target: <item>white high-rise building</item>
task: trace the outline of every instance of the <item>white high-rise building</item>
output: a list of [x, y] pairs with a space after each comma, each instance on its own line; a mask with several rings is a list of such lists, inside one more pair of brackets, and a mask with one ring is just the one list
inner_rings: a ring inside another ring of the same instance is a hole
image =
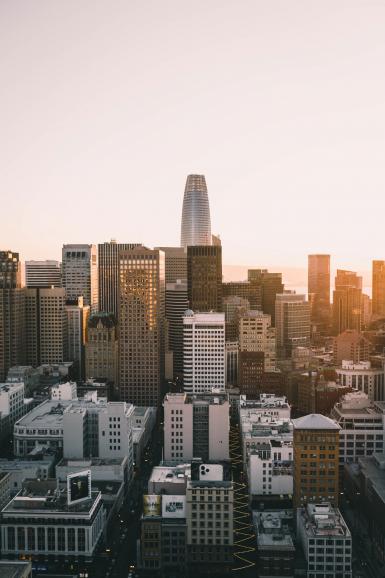
[[187, 248], [187, 246], [208, 245], [212, 244], [210, 211], [208, 195], [206, 183], [204, 175], [196, 175], [194, 174], [187, 177], [184, 195], [182, 214], [181, 233], [181, 247]]
[[183, 318], [184, 387], [186, 392], [195, 393], [202, 393], [209, 392], [213, 389], [225, 389], [226, 379], [225, 327], [225, 315], [221, 313], [196, 313], [187, 309]]
[[53, 260], [41, 260], [37, 261], [25, 261], [25, 283], [27, 288], [61, 287], [62, 283], [61, 266], [60, 262]]
[[63, 286], [66, 290], [67, 299], [72, 300], [76, 300], [79, 296], [83, 296], [85, 306], [90, 304], [91, 312], [96, 312], [98, 308], [98, 255], [96, 245], [78, 244], [63, 245], [62, 254], [62, 264]]
[[201, 458], [206, 461], [220, 461], [229, 459], [229, 402], [227, 393], [213, 393], [191, 395], [183, 393], [167, 393], [164, 400], [164, 460], [180, 463], [184, 463], [195, 458]]

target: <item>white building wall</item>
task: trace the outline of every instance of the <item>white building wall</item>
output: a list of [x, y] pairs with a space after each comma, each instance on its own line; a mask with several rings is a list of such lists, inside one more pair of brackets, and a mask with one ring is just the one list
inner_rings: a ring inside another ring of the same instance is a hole
[[190, 403], [185, 403], [185, 394], [166, 396], [164, 403], [164, 461], [190, 461], [193, 457], [193, 405]]
[[82, 408], [68, 410], [63, 413], [63, 458], [80, 459], [84, 458], [84, 438], [85, 428], [86, 410]]

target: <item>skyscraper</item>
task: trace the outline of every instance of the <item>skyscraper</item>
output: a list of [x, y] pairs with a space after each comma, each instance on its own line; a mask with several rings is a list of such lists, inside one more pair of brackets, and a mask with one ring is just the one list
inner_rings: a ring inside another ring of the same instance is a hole
[[225, 367], [226, 363], [225, 350], [225, 317], [223, 313], [195, 313], [190, 310], [186, 310], [183, 320], [183, 352], [184, 374], [184, 387], [186, 392], [193, 393], [202, 393], [209, 392], [214, 388], [225, 389]]
[[290, 358], [295, 347], [302, 346], [310, 346], [310, 306], [304, 295], [298, 295], [294, 293], [284, 293], [276, 296], [276, 334], [277, 354], [278, 358], [283, 359]]
[[164, 356], [165, 279], [164, 264], [164, 252], [140, 246], [128, 251], [120, 251], [119, 256], [120, 265], [119, 270], [119, 376], [120, 397], [122, 401], [129, 401], [135, 405], [158, 406], [160, 399], [160, 389], [163, 376]]
[[140, 245], [135, 243], [118, 243], [114, 240], [109, 241], [98, 245], [98, 273], [99, 295], [99, 310], [108, 313], [112, 313], [117, 319], [118, 315], [119, 279], [119, 252], [131, 250]]
[[258, 286], [261, 297], [261, 305], [263, 313], [270, 315], [272, 327], [275, 325], [275, 309], [276, 295], [283, 293], [284, 287], [282, 280], [282, 273], [272, 273], [265, 269], [248, 269], [248, 280], [254, 293], [257, 293], [257, 288]]
[[222, 311], [222, 246], [189, 246], [187, 249], [187, 268], [188, 290], [189, 307], [197, 312]]
[[187, 286], [187, 281], [178, 280], [174, 283], [166, 283], [166, 317], [168, 324], [168, 336], [169, 340], [168, 345], [173, 354], [173, 374], [174, 378], [183, 374], [183, 317], [184, 313], [188, 307]]
[[377, 260], [373, 260], [372, 267], [372, 314], [381, 317], [385, 317], [385, 261]]
[[62, 287], [62, 280], [61, 265], [59, 261], [51, 260], [41, 260], [37, 261], [25, 261], [25, 272], [26, 288], [32, 288], [57, 287]]
[[66, 297], [65, 288], [27, 288], [25, 291], [26, 313], [26, 359], [27, 363], [35, 366], [42, 364], [60, 363], [67, 360], [66, 337], [67, 322], [65, 309]]
[[270, 315], [255, 311], [247, 311], [239, 316], [239, 352], [263, 352], [264, 356], [264, 372], [276, 371], [276, 329], [271, 326], [271, 320]]
[[163, 251], [165, 256], [165, 277], [166, 285], [170, 283], [175, 283], [179, 280], [186, 281], [187, 279], [187, 254], [186, 250], [182, 247], [155, 247], [155, 249]]
[[71, 301], [67, 301], [65, 308], [66, 316], [66, 357], [68, 361], [73, 361], [75, 373], [76, 377], [85, 379], [85, 347], [87, 331], [87, 325], [90, 312], [90, 307], [84, 304], [83, 298], [81, 295], [77, 300]]
[[335, 289], [333, 293], [333, 325], [334, 333], [337, 335], [348, 329], [355, 329], [361, 332], [362, 322], [362, 277], [357, 276], [355, 272], [344, 270], [337, 270], [337, 274], [335, 280]]
[[85, 306], [90, 304], [91, 312], [98, 311], [98, 266], [97, 249], [95, 245], [79, 244], [70, 244], [68, 245], [63, 245], [62, 254], [62, 280], [63, 286], [66, 290], [67, 299], [72, 300], [76, 300], [79, 296], [83, 296]]
[[308, 297], [311, 309], [311, 323], [316, 326], [317, 330], [322, 334], [327, 333], [328, 326], [330, 322], [330, 255], [313, 254], [315, 255], [308, 255]]
[[0, 382], [5, 381], [9, 367], [16, 365], [24, 363], [25, 350], [24, 345], [24, 323], [25, 307], [24, 300], [25, 296], [24, 291], [21, 287], [21, 264], [19, 260], [19, 254], [11, 251], [0, 251]]
[[204, 175], [188, 175], [185, 188], [182, 212], [181, 235], [181, 247], [185, 247], [192, 245], [212, 245], [210, 212], [207, 188]]

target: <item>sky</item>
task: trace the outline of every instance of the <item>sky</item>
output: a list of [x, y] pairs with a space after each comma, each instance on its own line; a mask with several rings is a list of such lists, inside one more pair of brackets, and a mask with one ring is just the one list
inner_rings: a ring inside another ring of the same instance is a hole
[[0, 248], [19, 251], [23, 259], [60, 258], [62, 243], [98, 243], [114, 238], [121, 242], [142, 242], [148, 246], [178, 245], [184, 185], [188, 173], [205, 173], [209, 193], [213, 232], [221, 235], [225, 264], [305, 269], [309, 252], [331, 253], [333, 266], [368, 271], [371, 259], [385, 259], [384, 209], [385, 201], [385, 2], [381, 0], [17, 0], [0, 0]]

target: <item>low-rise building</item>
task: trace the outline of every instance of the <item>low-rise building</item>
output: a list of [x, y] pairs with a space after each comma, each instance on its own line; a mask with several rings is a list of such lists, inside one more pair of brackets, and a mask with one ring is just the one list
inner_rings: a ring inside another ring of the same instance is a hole
[[339, 441], [340, 448], [339, 453], [340, 467], [345, 463], [355, 462], [361, 457], [371, 456], [374, 453], [381, 453], [384, 449], [385, 427], [385, 402], [373, 402], [369, 400], [368, 395], [360, 391], [355, 390], [345, 395], [341, 399], [334, 407], [331, 412], [331, 416], [338, 424], [341, 428], [340, 432]]
[[293, 510], [274, 510], [272, 511], [253, 511], [253, 523], [256, 534], [257, 542], [258, 570], [258, 577], [263, 578], [281, 577], [294, 577], [295, 547], [293, 537], [294, 518]]
[[2, 554], [8, 557], [30, 556], [44, 559], [49, 558], [57, 560], [71, 559], [76, 560], [83, 559], [91, 561], [96, 551], [105, 527], [106, 513], [102, 501], [100, 492], [92, 491], [90, 497], [78, 503], [69, 503], [66, 491], [58, 489], [57, 480], [47, 480], [43, 481], [29, 480], [24, 485], [22, 491], [13, 498], [2, 511], [1, 532], [1, 544]]
[[30, 561], [22, 561], [0, 560], [0, 575], [4, 578], [32, 578], [32, 565]]
[[76, 382], [69, 381], [65, 383], [61, 383], [53, 385], [50, 389], [50, 394], [51, 400], [56, 401], [69, 401], [77, 399], [77, 386]]
[[0, 384], [0, 437], [3, 438], [11, 433], [15, 422], [23, 416], [26, 410], [25, 400], [24, 402], [25, 394], [24, 382], [12, 382], [10, 383], [6, 383]]
[[302, 547], [307, 563], [307, 578], [329, 577], [334, 578], [352, 578], [352, 541], [351, 534], [339, 510], [328, 503], [319, 504], [315, 503], [297, 509], [297, 538]]
[[22, 489], [23, 480], [30, 479], [40, 479], [44, 480], [53, 476], [55, 458], [53, 454], [52, 456], [45, 456], [43, 460], [35, 459], [32, 460], [18, 459], [9, 460], [5, 459], [0, 459], [0, 474], [9, 474], [10, 478], [10, 492], [11, 498]]
[[385, 391], [384, 368], [372, 367], [369, 361], [354, 363], [351, 361], [343, 360], [341, 368], [337, 368], [336, 372], [342, 385], [353, 389], [357, 389], [367, 394], [372, 401], [385, 401]]

